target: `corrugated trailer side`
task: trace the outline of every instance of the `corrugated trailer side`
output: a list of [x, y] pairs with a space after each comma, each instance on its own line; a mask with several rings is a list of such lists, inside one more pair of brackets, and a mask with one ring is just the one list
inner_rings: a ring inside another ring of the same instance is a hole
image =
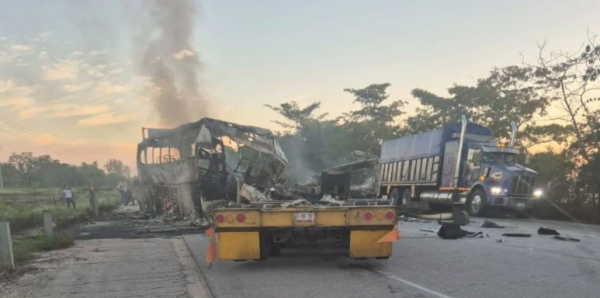
[[[442, 170], [444, 151], [446, 142], [457, 137], [461, 129], [461, 124], [452, 124], [440, 129], [402, 137], [394, 139], [385, 140], [382, 144], [381, 155], [381, 186], [410, 185], [420, 185], [439, 186]], [[466, 139], [482, 136], [493, 138], [493, 134], [490, 129], [474, 123], [467, 123]]]

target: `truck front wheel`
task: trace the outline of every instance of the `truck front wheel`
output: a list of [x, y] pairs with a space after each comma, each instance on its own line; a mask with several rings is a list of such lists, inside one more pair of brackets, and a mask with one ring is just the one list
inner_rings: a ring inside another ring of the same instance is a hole
[[484, 191], [480, 189], [476, 189], [469, 197], [469, 199], [467, 205], [468, 212], [470, 216], [478, 216], [482, 214], [483, 208], [485, 204], [487, 201], [487, 197]]

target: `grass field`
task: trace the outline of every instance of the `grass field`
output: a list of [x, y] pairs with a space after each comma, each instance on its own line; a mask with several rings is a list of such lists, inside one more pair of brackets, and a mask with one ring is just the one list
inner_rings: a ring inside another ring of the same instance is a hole
[[[58, 188], [54, 189], [7, 189], [0, 191], [0, 221], [9, 221], [13, 236], [13, 249], [15, 263], [20, 264], [30, 261], [34, 256], [35, 252], [66, 248], [73, 244], [73, 236], [67, 233], [62, 232], [51, 237], [42, 236], [38, 233], [34, 235], [15, 237], [20, 232], [31, 229], [35, 230], [43, 228], [42, 215], [43, 210], [49, 210], [59, 230], [70, 225], [88, 220], [93, 215], [93, 211], [89, 207], [89, 201], [87, 189], [83, 188], [74, 189], [77, 209], [68, 209], [66, 203], [58, 195]], [[100, 214], [112, 211], [120, 205], [120, 197], [114, 189], [97, 189], [98, 210]], [[55, 200], [48, 200], [54, 195]]]
[[[68, 209], [64, 200], [59, 197], [57, 188], [55, 189], [6, 189], [0, 192], [0, 221], [6, 221], [10, 222], [11, 230], [13, 234], [23, 230], [41, 227], [42, 223], [42, 211], [47, 210], [51, 212], [54, 222], [58, 225], [67, 224], [73, 221], [83, 220], [94, 213], [89, 208], [89, 200], [87, 190], [84, 188], [74, 189], [76, 205], [78, 209]], [[97, 196], [99, 213], [106, 212], [117, 208], [120, 202], [120, 198], [116, 191], [107, 189], [98, 189]], [[50, 199], [54, 196], [54, 200]]]

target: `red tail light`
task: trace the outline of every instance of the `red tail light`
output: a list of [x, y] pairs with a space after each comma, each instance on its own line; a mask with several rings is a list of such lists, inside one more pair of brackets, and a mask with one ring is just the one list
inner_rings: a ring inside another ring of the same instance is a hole
[[373, 217], [373, 213], [369, 211], [368, 211], [364, 213], [364, 219], [367, 220], [371, 220]]
[[224, 221], [224, 216], [220, 214], [216, 216], [215, 220], [219, 223], [223, 223]]
[[243, 223], [245, 221], [245, 217], [244, 214], [238, 214], [236, 217], [237, 222], [239, 223]]
[[394, 213], [392, 211], [388, 211], [386, 214], [386, 218], [390, 220], [392, 220], [394, 217]]

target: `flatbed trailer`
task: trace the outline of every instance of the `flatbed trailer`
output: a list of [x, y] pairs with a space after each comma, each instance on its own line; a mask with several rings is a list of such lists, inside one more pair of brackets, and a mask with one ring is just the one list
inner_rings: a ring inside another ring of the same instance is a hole
[[296, 207], [259, 207], [253, 206], [246, 208], [221, 208], [214, 210], [212, 217], [214, 229], [209, 230], [208, 234], [211, 235], [211, 246], [207, 255], [207, 261], [211, 262], [215, 260], [214, 253], [218, 251], [218, 259], [238, 261], [251, 260], [265, 260], [270, 256], [278, 256], [282, 248], [301, 243], [311, 244], [320, 241], [343, 244], [348, 258], [355, 259], [388, 259], [392, 253], [392, 243], [399, 239], [399, 233], [396, 226], [397, 222], [397, 212], [395, 206], [387, 205], [380, 205], [374, 202], [363, 201], [362, 204], [356, 204], [340, 206], [328, 206], [312, 205]]

